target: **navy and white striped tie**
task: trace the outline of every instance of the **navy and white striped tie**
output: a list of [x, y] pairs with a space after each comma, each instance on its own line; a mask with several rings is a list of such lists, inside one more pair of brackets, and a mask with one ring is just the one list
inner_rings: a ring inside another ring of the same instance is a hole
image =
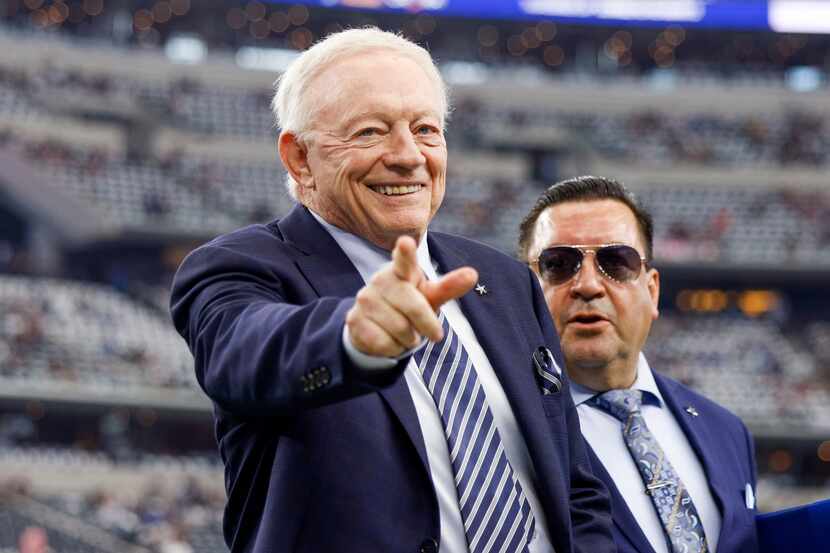
[[424, 382], [431, 393], [440, 414], [447, 439], [468, 546], [471, 553], [488, 552], [522, 553], [527, 551], [527, 545], [533, 533], [535, 521], [523, 489], [507, 457], [483, 389], [467, 352], [441, 311], [439, 316], [445, 337], [438, 343], [431, 342], [413, 355], [421, 371]]

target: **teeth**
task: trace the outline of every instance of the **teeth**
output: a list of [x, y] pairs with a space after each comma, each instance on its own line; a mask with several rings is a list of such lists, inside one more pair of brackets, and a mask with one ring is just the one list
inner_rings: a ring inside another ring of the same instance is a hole
[[421, 185], [415, 184], [416, 185], [400, 186], [391, 186], [385, 185], [377, 186], [373, 187], [374, 190], [385, 195], [400, 195], [412, 193], [416, 192], [421, 189]]

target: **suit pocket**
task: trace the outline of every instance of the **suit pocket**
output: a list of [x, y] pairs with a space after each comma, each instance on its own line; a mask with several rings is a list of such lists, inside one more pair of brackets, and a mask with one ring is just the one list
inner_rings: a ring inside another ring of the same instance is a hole
[[563, 412], [562, 397], [561, 391], [553, 394], [543, 395], [540, 396], [545, 414], [548, 418], [557, 417], [561, 417]]

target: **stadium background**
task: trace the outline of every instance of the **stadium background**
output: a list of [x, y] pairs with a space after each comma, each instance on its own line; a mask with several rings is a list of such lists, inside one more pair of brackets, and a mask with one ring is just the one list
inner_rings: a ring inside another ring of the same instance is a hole
[[454, 112], [449, 128], [450, 169], [447, 198], [434, 227], [481, 239], [512, 254], [520, 220], [544, 185], [581, 173], [621, 178], [653, 212], [656, 219], [656, 263], [663, 275], [662, 313], [646, 349], [653, 366], [691, 385], [739, 414], [755, 434], [759, 469], [758, 503], [765, 512], [830, 496], [830, 229], [829, 150], [830, 9], [819, 2], [762, 0], [506, 0], [499, 2], [452, 0], [323, 0], [291, 3], [176, 0], [0, 0], [0, 553], [48, 540], [54, 552], [226, 552], [221, 540], [222, 472], [214, 447], [210, 406], [195, 384], [189, 354], [169, 323], [166, 304], [172, 273], [189, 249], [223, 231], [282, 215], [291, 207], [274, 145], [275, 130], [269, 108], [272, 81], [294, 54], [333, 30], [370, 24], [401, 32], [430, 48], [452, 88]]

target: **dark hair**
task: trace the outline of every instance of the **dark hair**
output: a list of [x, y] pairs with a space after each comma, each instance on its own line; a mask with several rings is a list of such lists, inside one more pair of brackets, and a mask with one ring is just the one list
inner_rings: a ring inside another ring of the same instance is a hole
[[620, 201], [631, 209], [636, 218], [645, 247], [645, 257], [650, 263], [653, 255], [653, 223], [651, 215], [640, 206], [633, 195], [620, 183], [612, 179], [593, 176], [581, 176], [559, 182], [549, 187], [537, 200], [535, 204], [528, 214], [520, 224], [519, 245], [519, 254], [522, 261], [527, 261], [528, 251], [539, 215], [550, 206], [570, 202], [610, 199]]

